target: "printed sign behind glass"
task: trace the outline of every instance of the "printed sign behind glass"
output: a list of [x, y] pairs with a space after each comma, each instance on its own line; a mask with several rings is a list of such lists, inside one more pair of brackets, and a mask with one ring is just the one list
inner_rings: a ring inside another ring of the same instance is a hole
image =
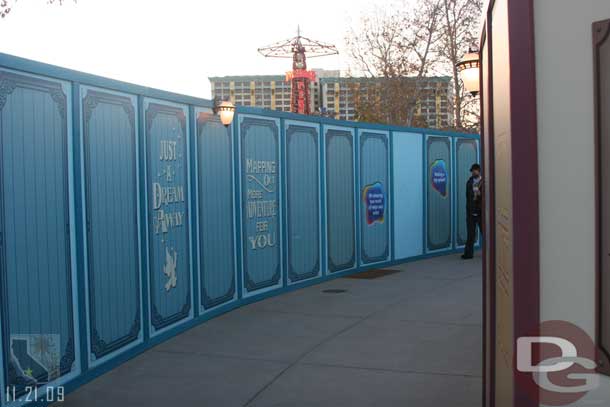
[[440, 159], [433, 162], [430, 168], [430, 171], [432, 187], [435, 190], [444, 198], [446, 198], [448, 193], [447, 184], [447, 173], [446, 164], [444, 160]]
[[363, 200], [366, 207], [366, 221], [369, 226], [377, 223], [384, 224], [385, 204], [385, 196], [382, 183], [376, 181], [376, 183], [365, 186], [363, 190]]

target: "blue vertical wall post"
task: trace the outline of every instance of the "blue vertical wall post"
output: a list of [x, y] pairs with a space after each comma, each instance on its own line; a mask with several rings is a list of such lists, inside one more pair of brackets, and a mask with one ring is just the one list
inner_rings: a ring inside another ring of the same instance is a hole
[[194, 204], [193, 191], [196, 191], [193, 187], [193, 179], [197, 180], [197, 172], [193, 171], [194, 165], [194, 161], [192, 155], [197, 144], [193, 144], [194, 136], [193, 127], [193, 116], [194, 110], [193, 106], [189, 104], [186, 109], [187, 113], [186, 137], [186, 148], [187, 181], [186, 179], [188, 199], [187, 205], [188, 221], [188, 239], [189, 243], [187, 248], [187, 252], [189, 257], [189, 262], [191, 282], [191, 300], [192, 318], [196, 318], [200, 312], [196, 302], [198, 293], [197, 284], [198, 280], [197, 271], [197, 261], [194, 250], [194, 234], [197, 216]]
[[280, 255], [281, 259], [282, 275], [282, 283], [283, 287], [288, 287], [288, 257], [287, 253], [288, 249], [287, 222], [287, 213], [288, 215], [286, 194], [287, 192], [287, 182], [289, 182], [287, 175], [287, 165], [288, 167], [286, 149], [287, 147], [285, 125], [285, 119], [281, 118], [280, 120], [279, 139], [279, 167], [278, 176], [280, 176], [280, 180], [278, 180], [280, 191], [279, 197], [281, 204], [280, 214], [281, 214], [279, 229], [282, 243], [282, 249]]
[[321, 253], [320, 251], [321, 261], [320, 265], [321, 269], [321, 276], [326, 276], [328, 272], [327, 255], [328, 257], [327, 240], [327, 230], [326, 226], [327, 218], [326, 191], [326, 159], [325, 154], [326, 136], [324, 130], [324, 125], [320, 122], [319, 129], [320, 138], [319, 147], [319, 168], [320, 170], [319, 175], [320, 183], [319, 187], [320, 193], [320, 199], [322, 204], [320, 213], [321, 219], [320, 237], [321, 241]]
[[191, 264], [192, 278], [193, 306], [194, 318], [198, 317], [200, 313], [199, 299], [200, 289], [199, 257], [197, 256], [199, 244], [199, 235], [197, 226], [199, 221], [199, 212], [197, 202], [198, 179], [203, 174], [199, 174], [197, 162], [197, 140], [198, 136], [196, 123], [195, 110], [193, 105], [188, 105], [189, 116], [188, 127], [187, 146], [189, 161], [189, 204], [190, 202], [189, 213], [190, 217], [189, 222], [190, 235], [189, 244], [189, 250], [191, 259], [190, 264]]
[[232, 145], [233, 149], [234, 178], [235, 214], [234, 213], [236, 235], [235, 246], [236, 254], [237, 279], [236, 283], [237, 285], [238, 299], [243, 298], [243, 291], [242, 287], [243, 279], [242, 232], [242, 222], [241, 215], [242, 211], [240, 159], [240, 148], [241, 146], [239, 134], [239, 114], [236, 113], [232, 124], [233, 128], [233, 141]]
[[359, 128], [355, 127], [353, 130], [353, 141], [354, 139], [353, 147], [354, 151], [353, 154], [354, 188], [355, 193], [354, 194], [355, 232], [355, 250], [356, 260], [353, 268], [357, 268], [362, 264], [361, 235], [361, 199], [360, 195], [361, 191], [360, 180], [360, 140], [361, 132]]
[[450, 138], [450, 143], [451, 171], [452, 176], [450, 181], [451, 195], [452, 202], [451, 209], [452, 226], [451, 237], [452, 241], [451, 248], [455, 251], [457, 244], [457, 193], [458, 189], [457, 182], [457, 178], [456, 147], [456, 140], [455, 136]]
[[394, 141], [394, 132], [390, 131], [388, 134], [390, 147], [388, 152], [389, 158], [389, 181], [388, 183], [390, 191], [389, 198], [390, 202], [390, 206], [389, 210], [390, 214], [390, 247], [391, 255], [390, 260], [395, 260], [395, 225], [394, 216], [395, 212], [394, 207], [395, 202], [394, 199], [394, 159], [393, 155]]
[[[77, 192], [78, 176], [76, 156], [79, 154], [73, 150], [79, 145], [79, 140], [73, 132], [71, 127], [74, 123], [72, 114], [75, 102], [72, 98], [72, 93], [74, 90], [74, 80], [68, 84], [69, 90], [68, 102], [66, 108], [66, 116], [72, 117], [72, 123], [67, 122], [65, 127], [69, 128], [66, 141], [68, 144], [66, 148], [68, 152], [66, 165], [67, 187], [68, 196], [67, 201], [68, 213], [67, 218], [68, 224], [69, 248], [67, 260], [70, 266], [70, 277], [71, 285], [67, 287], [67, 293], [70, 297], [73, 305], [70, 313], [68, 317], [73, 324], [73, 331], [74, 355], [73, 366], [71, 366], [69, 372], [65, 374], [58, 380], [63, 383], [67, 377], [76, 376], [82, 374], [81, 355], [80, 345], [84, 339], [81, 337], [80, 300], [80, 296], [78, 292], [79, 282], [79, 266], [77, 260], [77, 252], [79, 247], [83, 247], [83, 242], [78, 240], [78, 236], [76, 230], [80, 222], [77, 214], [79, 197]], [[73, 143], [72, 147], [69, 143]]]
[[139, 155], [140, 159], [138, 165], [138, 178], [140, 182], [140, 216], [141, 254], [141, 264], [142, 298], [143, 305], [142, 312], [144, 335], [144, 342], [148, 341], [150, 337], [150, 313], [148, 263], [148, 252], [149, 248], [148, 239], [148, 215], [146, 198], [147, 194], [146, 163], [146, 146], [148, 141], [145, 138], [145, 128], [143, 95], [138, 95], [137, 102], [138, 137]]
[[451, 136], [451, 153], [453, 182], [452, 201], [452, 249], [456, 250], [457, 246], [457, 227], [458, 223], [457, 214], [458, 183], [457, 170], [457, 165], [456, 138]]
[[423, 167], [422, 178], [423, 198], [423, 211], [422, 215], [423, 219], [423, 229], [422, 233], [423, 247], [423, 254], [426, 254], [428, 252], [427, 243], [427, 233], [428, 221], [427, 217], [428, 185], [428, 179], [427, 138], [427, 134], [422, 132], [422, 153], [423, 161], [422, 159]]
[[89, 358], [87, 324], [85, 271], [86, 269], [84, 255], [86, 236], [88, 226], [85, 219], [83, 198], [84, 194], [83, 165], [84, 167], [83, 146], [83, 142], [80, 122], [81, 114], [81, 107], [80, 84], [77, 82], [72, 82], [72, 128], [74, 144], [71, 148], [73, 149], [75, 208], [76, 251], [76, 258], [77, 268], [76, 273], [77, 279], [76, 283], [78, 288], [77, 298], [78, 320], [77, 328], [79, 331], [80, 341], [79, 345], [80, 351], [80, 364], [83, 372], [88, 370]]

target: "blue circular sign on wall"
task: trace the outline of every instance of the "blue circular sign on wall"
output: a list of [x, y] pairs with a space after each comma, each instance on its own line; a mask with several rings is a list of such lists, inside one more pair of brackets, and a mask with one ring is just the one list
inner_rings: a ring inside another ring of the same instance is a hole
[[433, 162], [430, 168], [430, 176], [433, 189], [437, 191], [443, 198], [446, 198], [448, 193], [447, 184], [448, 177], [445, 160], [439, 159]]

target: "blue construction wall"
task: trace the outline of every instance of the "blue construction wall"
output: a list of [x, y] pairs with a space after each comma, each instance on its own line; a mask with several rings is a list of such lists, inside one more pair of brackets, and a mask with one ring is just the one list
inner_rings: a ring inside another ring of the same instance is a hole
[[391, 214], [392, 210], [389, 200], [390, 184], [390, 148], [389, 131], [384, 132], [362, 129], [358, 131], [359, 141], [359, 180], [360, 230], [360, 264], [369, 264], [389, 261], [391, 252], [390, 237]]
[[426, 166], [426, 215], [426, 252], [433, 252], [452, 248], [453, 242], [453, 195], [452, 142], [452, 138], [448, 137], [428, 134], [426, 138], [425, 146]]
[[394, 258], [398, 260], [424, 255], [424, 238], [425, 234], [424, 209], [424, 190], [422, 182], [425, 173], [423, 165], [423, 134], [417, 133], [393, 132], [392, 154], [393, 172], [393, 185], [394, 193], [393, 210], [394, 220], [393, 224], [394, 236]]
[[124, 83], [0, 54], [0, 378], [2, 406], [30, 402], [34, 394], [49, 402], [154, 345], [237, 306], [348, 274], [454, 251], [465, 243], [465, 185], [471, 164], [479, 160], [479, 136], [351, 122], [251, 108], [238, 108], [232, 127], [221, 126], [210, 101]]
[[357, 266], [356, 245], [356, 234], [357, 224], [356, 209], [355, 156], [355, 129], [351, 128], [332, 126], [323, 126], [325, 137], [325, 189], [327, 260], [327, 267], [329, 274], [353, 269]]
[[198, 107], [194, 109], [196, 116], [196, 141], [193, 145], [196, 151], [194, 155], [196, 163], [195, 167], [196, 179], [195, 190], [197, 214], [195, 221], [195, 228], [198, 242], [195, 247], [196, 257], [200, 260], [197, 275], [199, 279], [199, 312], [203, 313], [237, 298], [237, 269], [235, 235], [236, 222], [235, 215], [233, 149], [233, 135], [230, 128], [225, 128], [216, 118], [210, 109]]
[[479, 162], [479, 143], [477, 139], [463, 138], [459, 137], [454, 139], [455, 146], [454, 150], [455, 162], [455, 173], [456, 185], [455, 189], [456, 193], [455, 199], [456, 201], [455, 205], [456, 217], [455, 236], [454, 240], [457, 247], [463, 247], [467, 240], [466, 209], [466, 184], [470, 176], [470, 168], [473, 162]]
[[137, 97], [92, 87], [81, 86], [80, 90], [82, 110], [80, 124], [83, 149], [83, 173], [86, 239], [83, 243], [86, 250], [83, 254], [88, 299], [86, 300], [89, 344], [92, 366], [114, 352], [135, 341], [142, 340], [142, 322], [140, 264], [138, 169], [138, 121], [136, 115]]
[[297, 121], [285, 121], [284, 125], [285, 133], [286, 169], [285, 173], [286, 197], [285, 201], [286, 215], [286, 242], [287, 264], [287, 278], [288, 284], [292, 284], [321, 276], [322, 272], [321, 227], [321, 214], [323, 205], [321, 201], [320, 140], [320, 129], [317, 124]]

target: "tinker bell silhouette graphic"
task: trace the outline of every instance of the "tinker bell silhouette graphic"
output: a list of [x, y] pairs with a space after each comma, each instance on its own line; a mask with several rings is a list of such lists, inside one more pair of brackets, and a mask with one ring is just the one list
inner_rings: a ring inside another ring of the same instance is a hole
[[177, 280], [176, 270], [177, 262], [177, 254], [176, 250], [172, 249], [173, 253], [173, 258], [168, 247], [166, 247], [166, 257], [165, 264], [163, 267], [163, 273], [168, 277], [168, 281], [165, 285], [165, 290], [169, 291], [176, 286]]

